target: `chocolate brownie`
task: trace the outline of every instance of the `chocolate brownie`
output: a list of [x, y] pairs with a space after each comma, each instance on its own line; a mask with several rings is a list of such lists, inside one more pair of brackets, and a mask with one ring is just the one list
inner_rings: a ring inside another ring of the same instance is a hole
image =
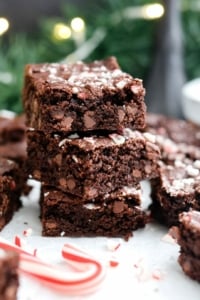
[[179, 215], [180, 225], [177, 230], [178, 232], [177, 237], [177, 241], [180, 246], [180, 253], [178, 261], [183, 270], [185, 274], [191, 278], [200, 282], [200, 212], [193, 210], [188, 211], [190, 212], [185, 212]]
[[193, 209], [200, 210], [200, 160], [192, 160], [188, 158], [183, 159], [185, 160], [176, 160], [172, 166], [172, 164], [168, 165], [164, 163], [160, 163], [160, 174], [158, 178], [152, 180], [151, 182], [152, 192], [151, 190], [152, 203], [150, 207], [153, 218], [164, 224], [168, 226], [177, 225], [179, 224], [179, 214], [184, 211], [187, 211], [192, 208]]
[[114, 133], [102, 136], [93, 135], [85, 137], [76, 134], [68, 136], [63, 136], [62, 134], [46, 135], [45, 133], [34, 130], [30, 130], [27, 134], [28, 138], [29, 173], [35, 179], [41, 181], [47, 185], [52, 185], [62, 190], [76, 195], [86, 199], [90, 199], [109, 192], [123, 186], [131, 186], [139, 182], [144, 179], [148, 179], [158, 176], [157, 170], [158, 166], [157, 162], [160, 155], [159, 149], [153, 142], [153, 136], [143, 134], [138, 131], [133, 131], [129, 129], [125, 129], [119, 134]]
[[21, 205], [20, 196], [23, 189], [25, 180], [24, 179], [24, 173], [17, 164], [13, 161], [2, 158], [0, 158], [0, 230], [2, 230], [5, 225], [10, 221], [14, 213]]
[[11, 117], [1, 116], [1, 113], [0, 116], [0, 146], [1, 144], [10, 143], [14, 143], [19, 142], [25, 139], [26, 129], [25, 120], [25, 116], [24, 114], [18, 115]]
[[1, 116], [1, 113], [0, 116], [0, 157], [2, 157], [14, 160], [18, 162], [19, 163], [23, 164], [27, 157], [26, 146], [27, 148], [26, 135], [25, 116], [24, 114], [18, 115], [11, 117], [6, 117], [6, 115]]
[[43, 186], [42, 189], [41, 213], [42, 231], [43, 236], [99, 236], [122, 237], [127, 240], [132, 235], [132, 231], [145, 226], [147, 218], [140, 206], [141, 200], [141, 191], [139, 186], [133, 187], [125, 187], [111, 193], [107, 193], [101, 197], [84, 201], [80, 198], [76, 196], [62, 192], [53, 187]]
[[197, 125], [189, 121], [174, 118], [170, 117], [160, 114], [156, 114], [148, 112], [146, 115], [146, 128], [145, 130], [154, 134], [162, 136], [170, 139], [176, 143], [184, 143], [189, 145], [200, 146], [200, 126]]
[[28, 64], [25, 69], [23, 95], [23, 103], [27, 121], [27, 126], [39, 130], [46, 132], [57, 132], [61, 131], [70, 132], [94, 130], [103, 130], [116, 131], [123, 127], [128, 127], [139, 130], [145, 128], [145, 120], [146, 106], [144, 100], [145, 90], [143, 86], [142, 80], [135, 78], [121, 70], [115, 58], [111, 57], [103, 60], [86, 63], [80, 61], [72, 64], [60, 64], [56, 63], [48, 64]]
[[0, 249], [0, 300], [16, 300], [17, 298], [17, 292], [19, 285], [18, 269], [19, 261], [19, 257], [17, 253], [8, 251], [3, 251], [5, 250]]

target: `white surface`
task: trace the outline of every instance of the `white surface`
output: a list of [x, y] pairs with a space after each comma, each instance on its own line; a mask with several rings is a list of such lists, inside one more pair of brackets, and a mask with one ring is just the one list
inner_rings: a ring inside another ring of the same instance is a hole
[[185, 118], [196, 123], [200, 125], [200, 78], [197, 78], [188, 82], [183, 86], [182, 93], [182, 103], [183, 113], [185, 117]]
[[[179, 248], [176, 244], [164, 242], [163, 238], [168, 230], [155, 224], [148, 225], [144, 228], [134, 232], [134, 235], [127, 243], [121, 239], [103, 238], [47, 238], [41, 237], [41, 227], [39, 217], [39, 208], [36, 195], [33, 193], [30, 199], [23, 198], [24, 207], [17, 212], [11, 222], [1, 231], [1, 236], [13, 242], [15, 236], [19, 235], [26, 241], [27, 247], [33, 249], [37, 248], [40, 256], [52, 263], [59, 263], [63, 262], [60, 253], [62, 246], [67, 242], [71, 242], [95, 256], [108, 261], [114, 256], [119, 262], [118, 267], [108, 267], [106, 277], [98, 292], [86, 297], [68, 297], [65, 295], [60, 295], [44, 287], [34, 280], [20, 276], [20, 286], [18, 294], [18, 300], [33, 300], [37, 299], [44, 300], [50, 300], [73, 299], [77, 300], [86, 299], [90, 300], [117, 299], [122, 299], [131, 300], [135, 299], [144, 300], [186, 300], [190, 299], [195, 300], [200, 299], [200, 285], [194, 281], [185, 276], [177, 262]], [[149, 204], [149, 183], [143, 182], [143, 197], [144, 205]], [[114, 252], [109, 249], [108, 245], [112, 242], [120, 242], [121, 246]], [[139, 263], [144, 266], [144, 273], [138, 276], [138, 270], [134, 265]], [[28, 228], [32, 228], [32, 234], [28, 237], [23, 237], [23, 231]], [[160, 280], [152, 279], [153, 272], [158, 272], [162, 275]]]

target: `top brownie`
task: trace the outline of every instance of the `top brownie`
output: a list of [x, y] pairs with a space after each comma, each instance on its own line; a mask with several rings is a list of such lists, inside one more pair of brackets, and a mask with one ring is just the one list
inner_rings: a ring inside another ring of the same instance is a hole
[[70, 132], [97, 130], [102, 130], [115, 131], [126, 127], [139, 130], [144, 129], [145, 123], [146, 106], [144, 100], [145, 90], [143, 86], [142, 80], [134, 78], [130, 75], [122, 71], [114, 57], [110, 57], [104, 60], [87, 63], [79, 61], [72, 64], [60, 64], [56, 63], [46, 64], [29, 64], [25, 68], [23, 95], [23, 103], [26, 116], [27, 126], [35, 129], [44, 131], [49, 133], [62, 131], [66, 132]]

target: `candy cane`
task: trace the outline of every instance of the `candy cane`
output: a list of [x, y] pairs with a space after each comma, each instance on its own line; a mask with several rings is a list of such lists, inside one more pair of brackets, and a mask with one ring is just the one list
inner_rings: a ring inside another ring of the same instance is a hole
[[50, 287], [60, 292], [70, 295], [79, 295], [88, 294], [96, 291], [103, 280], [105, 276], [105, 269], [104, 264], [95, 259], [91, 257], [85, 252], [81, 250], [70, 244], [65, 244], [62, 250], [62, 255], [68, 263], [74, 268], [74, 272], [68, 272], [60, 268], [50, 264], [48, 264], [17, 246], [13, 245], [1, 238], [0, 239], [0, 248], [7, 250], [15, 251], [19, 253], [20, 257], [20, 262], [19, 269], [21, 272], [31, 276]]

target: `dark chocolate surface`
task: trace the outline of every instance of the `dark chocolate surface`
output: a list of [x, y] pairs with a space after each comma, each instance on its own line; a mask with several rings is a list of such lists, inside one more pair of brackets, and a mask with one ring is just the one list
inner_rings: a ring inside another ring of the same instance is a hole
[[94, 130], [105, 130], [116, 131], [123, 127], [129, 127], [133, 129], [143, 129], [145, 126], [145, 120], [146, 106], [144, 100], [145, 90], [143, 86], [142, 80], [134, 78], [120, 69], [115, 57], [111, 57], [105, 60], [89, 63], [77, 62], [73, 64], [49, 64], [27, 65], [25, 71], [25, 79], [23, 93], [23, 97], [24, 109], [26, 113], [26, 119], [28, 127], [32, 127], [38, 130], [42, 130], [46, 132], [52, 132], [61, 131], [70, 132]]

